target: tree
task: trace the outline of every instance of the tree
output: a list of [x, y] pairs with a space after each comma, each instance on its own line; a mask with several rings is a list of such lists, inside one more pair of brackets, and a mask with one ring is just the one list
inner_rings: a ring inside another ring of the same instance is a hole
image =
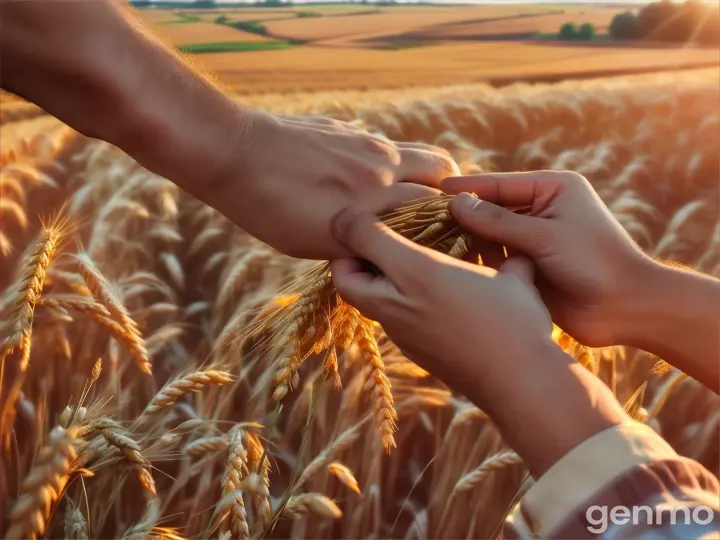
[[613, 19], [610, 25], [609, 30], [610, 35], [615, 39], [622, 40], [633, 39], [638, 37], [637, 26], [637, 18], [633, 13], [628, 11], [623, 13], [617, 14]]
[[639, 11], [637, 19], [637, 25], [638, 37], [648, 39], [662, 41], [668, 34], [668, 23], [674, 19], [680, 8], [680, 4], [676, 4], [668, 0], [663, 0], [660, 2], [651, 3], [645, 6]]
[[581, 25], [581, 26], [578, 32], [578, 38], [587, 41], [592, 40], [596, 33], [594, 25], [590, 23], [585, 23]]
[[575, 24], [571, 23], [566, 23], [562, 25], [559, 34], [559, 38], [563, 40], [571, 40], [576, 39], [578, 33]]

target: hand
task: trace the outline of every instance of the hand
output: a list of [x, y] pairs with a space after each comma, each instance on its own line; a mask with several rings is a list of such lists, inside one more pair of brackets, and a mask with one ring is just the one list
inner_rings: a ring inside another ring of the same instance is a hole
[[488, 413], [505, 439], [523, 458], [532, 474], [537, 478], [569, 451], [588, 438], [613, 425], [628, 420], [622, 408], [606, 386], [552, 343], [550, 316], [533, 284], [533, 265], [525, 257], [511, 256], [496, 270], [466, 263], [413, 244], [366, 214], [353, 218], [353, 212], [345, 211], [333, 221], [336, 235], [354, 255], [374, 264], [380, 273], [366, 270], [357, 259], [339, 259], [331, 263], [332, 281], [342, 298], [359, 309], [364, 315], [380, 322], [387, 334], [406, 355]]
[[209, 198], [209, 203], [253, 235], [290, 256], [314, 259], [331, 259], [348, 255], [347, 251], [333, 238], [330, 225], [332, 218], [345, 207], [375, 213], [387, 211], [410, 200], [439, 193], [420, 184], [437, 184], [443, 178], [458, 172], [458, 167], [446, 151], [426, 145], [395, 143], [380, 138], [349, 124], [329, 119], [278, 116], [252, 111], [246, 146], [237, 153], [236, 169]]
[[[470, 176], [445, 179], [440, 186], [448, 193], [474, 192], [478, 199], [462, 194], [453, 201], [450, 211], [462, 227], [478, 236], [504, 246], [512, 253], [520, 252], [532, 258], [539, 272], [537, 286], [556, 323], [581, 343], [594, 347], [614, 345], [633, 310], [632, 304], [637, 301], [636, 291], [654, 263], [639, 248], [612, 215], [583, 176], [569, 172], [538, 171], [534, 172]], [[494, 266], [503, 263], [504, 257], [494, 249], [484, 262]], [[524, 207], [531, 206], [530, 215], [519, 215], [504, 207]]]
[[533, 284], [533, 266], [527, 258], [511, 257], [497, 271], [457, 260], [410, 242], [367, 214], [353, 219], [353, 212], [345, 211], [334, 221], [336, 234], [355, 255], [374, 264], [382, 274], [376, 275], [365, 270], [358, 259], [339, 259], [330, 263], [333, 283], [342, 298], [359, 309], [364, 315], [380, 323], [388, 335], [408, 357], [453, 387], [469, 396], [487, 393], [494, 394], [507, 384], [494, 378], [501, 373], [504, 380], [511, 371], [521, 375], [536, 367], [524, 365], [527, 358], [535, 358], [537, 351], [555, 346], [551, 339], [552, 326], [550, 316]]

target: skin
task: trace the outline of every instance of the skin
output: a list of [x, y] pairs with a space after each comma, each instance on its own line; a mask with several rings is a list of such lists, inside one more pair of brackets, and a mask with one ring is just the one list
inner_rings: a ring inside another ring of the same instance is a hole
[[460, 173], [446, 151], [426, 145], [396, 143], [382, 139], [349, 124], [328, 119], [279, 116], [252, 109], [230, 98], [217, 83], [151, 33], [124, 3], [114, 0], [0, 0], [0, 15], [2, 19], [0, 79], [3, 88], [31, 101], [79, 132], [118, 146], [150, 171], [164, 177], [217, 210], [251, 234], [288, 255], [314, 259], [328, 259], [349, 254], [334, 239], [329, 228], [332, 217], [347, 206], [379, 213], [432, 192], [418, 184], [435, 185], [443, 178]]
[[[393, 232], [368, 214], [355, 215], [349, 211], [339, 215], [335, 224], [336, 235], [359, 257], [334, 260], [331, 266], [334, 285], [341, 296], [367, 316], [378, 321], [403, 353], [489, 414], [506, 440], [523, 458], [532, 474], [538, 477], [570, 450], [592, 435], [626, 420], [624, 412], [607, 387], [568, 356], [553, 342], [551, 317], [534, 284], [534, 266], [530, 260], [521, 256], [511, 257], [497, 270], [460, 261], [416, 245]], [[371, 261], [380, 270], [380, 274], [368, 273], [357, 258]]]
[[[451, 211], [460, 224], [492, 247], [480, 250], [486, 267], [460, 261], [416, 245], [391, 231], [371, 216], [347, 210], [338, 215], [334, 223], [335, 236], [356, 256], [333, 261], [331, 270], [335, 287], [344, 299], [378, 322], [407, 356], [457, 390], [490, 415], [510, 445], [521, 455], [536, 478], [577, 445], [609, 427], [629, 420], [607, 386], [575, 362], [551, 341], [552, 320], [581, 342], [593, 346], [620, 344], [639, 346], [657, 354], [717, 391], [720, 334], [716, 307], [720, 301], [720, 281], [689, 271], [663, 265], [645, 256], [622, 229], [584, 178], [573, 173], [543, 171], [504, 175], [486, 175], [447, 179], [441, 186], [448, 192], [462, 193], [453, 201]], [[531, 215], [518, 215], [505, 207], [531, 207]], [[379, 271], [371, 272], [359, 260], [371, 261]], [[475, 192], [481, 201], [467, 194], [463, 191]], [[507, 246], [507, 254], [496, 247]]]
[[[720, 280], [676, 265], [659, 262], [644, 254], [614, 218], [585, 178], [578, 174], [569, 172], [536, 171], [538, 172], [472, 176], [445, 179], [441, 185], [448, 193], [474, 192], [482, 202], [469, 196], [457, 197], [450, 210], [463, 227], [478, 236], [522, 253], [532, 259], [539, 271], [537, 285], [554, 321], [577, 340], [591, 347], [619, 345], [633, 346], [655, 354], [718, 393], [720, 389]], [[504, 207], [531, 206], [531, 215], [517, 215]], [[503, 257], [498, 257], [493, 264], [502, 264]]]

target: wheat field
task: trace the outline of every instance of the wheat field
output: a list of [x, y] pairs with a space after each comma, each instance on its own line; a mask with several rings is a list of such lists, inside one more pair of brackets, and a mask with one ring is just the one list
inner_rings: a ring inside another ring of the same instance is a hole
[[189, 23], [162, 25], [156, 26], [155, 31], [165, 42], [176, 46], [180, 45], [208, 43], [238, 42], [236, 41], [251, 42], [270, 41], [270, 38], [254, 33], [249, 32], [210, 22], [187, 22]]
[[[82, 136], [33, 107], [19, 106], [2, 115], [0, 161], [0, 282], [2, 314], [0, 442], [2, 446], [0, 530], [6, 538], [492, 538], [532, 479], [485, 414], [401, 355], [376, 324], [357, 316], [334, 360], [322, 354], [324, 336], [311, 335], [305, 360], [294, 373], [283, 372], [281, 349], [255, 346], [269, 333], [264, 322], [299, 305], [297, 283], [317, 263], [282, 256], [111, 146]], [[387, 91], [252, 96], [243, 101], [279, 113], [328, 115], [397, 140], [433, 143], [449, 150], [465, 172], [572, 168], [589, 178], [615, 216], [646, 252], [720, 276], [719, 163], [720, 121], [716, 70], [681, 74], [643, 76], [543, 85], [518, 84], [501, 89], [479, 85]], [[611, 386], [622, 403], [666, 438], [681, 454], [694, 458], [718, 475], [719, 397], [679, 372], [653, 373], [658, 358], [626, 347], [587, 350], [558, 331], [558, 342]], [[384, 381], [380, 388], [367, 385], [368, 378]], [[290, 382], [278, 392], [280, 378]]]

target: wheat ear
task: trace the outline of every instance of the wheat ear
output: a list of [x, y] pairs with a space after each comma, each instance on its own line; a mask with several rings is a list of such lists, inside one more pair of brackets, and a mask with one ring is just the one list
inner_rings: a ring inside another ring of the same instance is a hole
[[241, 491], [242, 482], [248, 475], [248, 454], [242, 442], [242, 432], [239, 428], [233, 427], [228, 434], [230, 441], [226, 470], [221, 481], [221, 487], [223, 496], [222, 505], [217, 511], [222, 516], [219, 529], [220, 533], [232, 532], [233, 537], [244, 540], [249, 538], [249, 530], [247, 520], [247, 515]]
[[197, 371], [175, 380], [169, 383], [156, 394], [148, 405], [145, 410], [146, 414], [151, 414], [167, 408], [178, 400], [179, 398], [188, 393], [201, 391], [205, 386], [212, 385], [223, 385], [230, 384], [233, 380], [232, 376], [228, 373], [221, 371], [209, 369], [204, 371]]
[[20, 352], [18, 362], [20, 372], [25, 372], [29, 362], [33, 316], [36, 302], [42, 292], [48, 268], [54, 254], [60, 235], [57, 229], [51, 227], [45, 229], [38, 239], [35, 248], [24, 265], [19, 280], [17, 292], [8, 304], [7, 309], [9, 320], [4, 326], [9, 332], [0, 349], [0, 363], [18, 347]]
[[22, 494], [13, 506], [9, 515], [10, 525], [5, 538], [35, 538], [45, 532], [46, 524], [55, 503], [63, 492], [72, 472], [71, 462], [77, 457], [76, 448], [79, 442], [77, 438], [77, 428], [65, 429], [57, 425], [49, 434], [47, 445], [40, 450], [32, 468], [23, 482], [21, 488]]
[[493, 473], [508, 466], [522, 463], [522, 460], [518, 454], [512, 451], [508, 451], [493, 455], [483, 461], [477, 468], [461, 477], [455, 485], [454, 491], [461, 492], [465, 492], [470, 490], [477, 486], [481, 481]]
[[381, 358], [373, 328], [373, 323], [366, 319], [362, 319], [358, 327], [357, 332], [358, 337], [357, 342], [362, 353], [363, 359], [367, 364], [365, 390], [369, 394], [372, 401], [375, 423], [380, 433], [384, 447], [387, 451], [396, 446], [394, 435], [397, 429], [397, 416], [391, 391], [391, 384], [385, 373], [385, 366]]

